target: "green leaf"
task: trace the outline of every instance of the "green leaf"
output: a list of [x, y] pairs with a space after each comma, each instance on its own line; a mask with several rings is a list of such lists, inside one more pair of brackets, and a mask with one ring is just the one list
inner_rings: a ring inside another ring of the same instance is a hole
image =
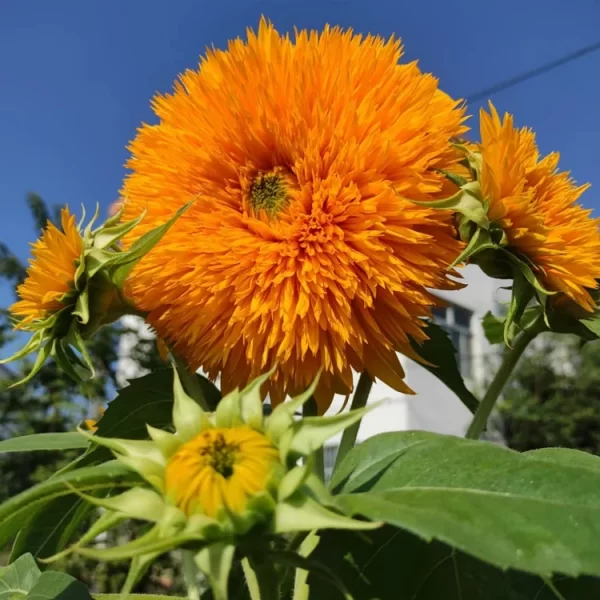
[[476, 397], [468, 390], [460, 373], [456, 360], [456, 350], [446, 332], [436, 324], [430, 322], [425, 331], [430, 338], [420, 345], [412, 341], [412, 348], [417, 354], [431, 365], [423, 364], [422, 366], [446, 385], [453, 392], [473, 414], [479, 403]]
[[26, 600], [91, 600], [91, 597], [86, 586], [72, 577], [64, 573], [48, 571], [41, 574], [31, 590], [26, 597]]
[[41, 572], [32, 556], [30, 555], [24, 555], [10, 565], [0, 568], [0, 600], [19, 600], [25, 597], [32, 588], [39, 577]]
[[36, 512], [53, 500], [61, 497], [71, 495], [71, 489], [66, 485], [68, 484], [82, 491], [88, 491], [100, 489], [109, 489], [117, 485], [128, 487], [140, 481], [139, 477], [123, 465], [115, 461], [101, 465], [68, 471], [50, 478], [12, 498], [0, 505], [0, 547], [7, 545], [19, 531], [28, 524]]
[[65, 495], [54, 499], [38, 508], [27, 524], [18, 534], [11, 551], [10, 561], [24, 554], [30, 553], [37, 558], [44, 558], [54, 555], [67, 545], [77, 530], [82, 521], [96, 508], [76, 495]]
[[500, 344], [504, 342], [504, 337], [503, 333], [504, 329], [504, 320], [494, 316], [489, 310], [482, 319], [482, 325], [487, 341], [491, 344]]
[[7, 452], [23, 452], [36, 451], [77, 449], [85, 448], [90, 444], [87, 440], [77, 432], [67, 432], [65, 433], [44, 433], [22, 436], [0, 441], [0, 453]]
[[593, 320], [579, 320], [574, 316], [566, 312], [554, 312], [548, 314], [548, 322], [550, 330], [554, 332], [566, 334], [574, 334], [586, 341], [592, 341], [597, 340], [600, 334], [600, 330]]
[[600, 317], [596, 316], [593, 318], [585, 319], [581, 322], [593, 333], [598, 337], [600, 337]]
[[[407, 532], [389, 526], [374, 531], [358, 534], [351, 532], [320, 532], [321, 541], [310, 557], [323, 562], [337, 573], [356, 600], [370, 599], [389, 600], [582, 600], [600, 597], [600, 579], [589, 577], [577, 579], [556, 578], [552, 583], [562, 596], [557, 596], [541, 578], [513, 571], [503, 571], [438, 542], [428, 543]], [[310, 574], [308, 578], [310, 589], [309, 600], [342, 600], [342, 594], [327, 580]]]
[[[369, 479], [365, 478], [365, 461], [355, 463], [351, 471], [342, 463], [343, 481], [336, 490], [344, 493], [336, 498], [347, 514], [358, 514], [408, 530], [427, 540], [436, 539], [502, 568], [513, 568], [547, 577], [555, 573], [577, 576], [581, 574], [600, 575], [600, 546], [596, 543], [600, 533], [600, 469], [591, 469], [589, 456], [575, 458], [572, 451], [564, 458], [557, 459], [561, 451], [557, 449], [553, 459], [518, 453], [492, 444], [448, 436], [415, 432], [387, 434], [385, 442], [388, 448], [402, 448], [396, 459]], [[361, 444], [362, 457], [366, 455], [377, 436]], [[371, 462], [378, 457], [371, 451]], [[346, 459], [351, 462], [353, 450]]]

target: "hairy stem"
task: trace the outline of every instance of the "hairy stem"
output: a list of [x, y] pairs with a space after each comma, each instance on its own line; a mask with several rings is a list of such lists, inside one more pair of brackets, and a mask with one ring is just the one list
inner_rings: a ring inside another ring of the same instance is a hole
[[485, 429], [490, 415], [502, 391], [509, 380], [521, 356], [529, 344], [536, 336], [540, 332], [540, 328], [534, 325], [529, 329], [521, 333], [516, 339], [513, 347], [505, 352], [501, 365], [489, 386], [477, 409], [465, 435], [466, 439], [479, 439], [482, 433]]
[[[361, 374], [351, 403], [350, 410], [365, 408], [373, 383], [373, 378], [364, 370]], [[347, 428], [343, 432], [335, 464], [336, 470], [350, 450], [354, 447], [362, 419]]]
[[[313, 468], [317, 475], [324, 481], [325, 474], [324, 461], [324, 454], [322, 446], [313, 452]], [[312, 397], [303, 405], [303, 417], [318, 416], [318, 409], [314, 397]]]

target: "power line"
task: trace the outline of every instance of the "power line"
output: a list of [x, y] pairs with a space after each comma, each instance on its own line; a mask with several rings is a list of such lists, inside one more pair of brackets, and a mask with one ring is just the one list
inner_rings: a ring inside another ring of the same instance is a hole
[[552, 70], [558, 67], [578, 59], [586, 55], [594, 52], [600, 50], [600, 42], [587, 46], [553, 61], [549, 62], [544, 65], [503, 81], [477, 92], [467, 96], [465, 100], [469, 103], [477, 101], [514, 86]]

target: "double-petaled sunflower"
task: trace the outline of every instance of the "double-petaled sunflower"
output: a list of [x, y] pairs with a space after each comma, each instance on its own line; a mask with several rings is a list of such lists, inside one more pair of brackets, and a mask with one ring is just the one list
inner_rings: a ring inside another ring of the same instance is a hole
[[527, 258], [540, 282], [550, 291], [562, 293], [587, 311], [593, 311], [596, 305], [588, 290], [597, 288], [597, 281], [600, 277], [600, 247], [599, 220], [591, 218], [591, 210], [586, 210], [576, 202], [589, 185], [577, 186], [566, 172], [558, 171], [559, 154], [555, 152], [541, 158], [532, 130], [515, 128], [512, 115], [506, 114], [502, 120], [490, 102], [490, 115], [481, 110], [481, 182], [482, 196], [489, 204], [488, 216], [491, 222], [499, 224], [506, 235], [508, 247]]
[[40, 238], [32, 246], [32, 257], [25, 281], [16, 289], [20, 299], [9, 308], [10, 312], [19, 320], [17, 327], [25, 330], [36, 329], [35, 324], [44, 321], [59, 311], [76, 302], [76, 292], [74, 283], [77, 268], [81, 259], [84, 245], [74, 216], [70, 214], [69, 210], [66, 206], [61, 212], [61, 230], [49, 221]]
[[226, 51], [211, 50], [197, 70], [184, 72], [171, 95], [157, 95], [152, 104], [160, 123], [142, 126], [131, 145], [130, 172], [122, 191], [126, 219], [147, 211], [144, 221], [125, 239], [129, 244], [193, 197], [196, 202], [156, 248], [132, 271], [127, 292], [162, 338], [195, 369], [201, 367], [212, 377], [220, 375], [224, 392], [247, 383], [267, 367], [278, 366], [266, 389], [275, 403], [306, 388], [321, 366], [325, 368], [315, 395], [321, 411], [327, 410], [334, 393], [348, 394], [353, 388], [352, 370], [365, 371], [400, 391], [409, 392], [396, 351], [411, 354], [410, 340], [425, 341], [423, 317], [428, 317], [437, 301], [427, 288], [452, 289], [447, 269], [460, 252], [450, 212], [415, 205], [412, 201], [439, 199], [456, 191], [443, 173], [454, 170], [460, 157], [450, 141], [465, 132], [463, 107], [439, 89], [435, 77], [421, 72], [415, 63], [400, 64], [401, 42], [326, 27], [322, 33], [299, 31], [293, 41], [262, 20], [257, 34], [249, 31], [247, 41], [233, 40]]

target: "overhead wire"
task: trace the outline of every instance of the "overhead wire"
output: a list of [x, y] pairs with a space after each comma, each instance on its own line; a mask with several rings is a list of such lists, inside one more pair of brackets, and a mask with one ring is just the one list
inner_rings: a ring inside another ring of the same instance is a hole
[[572, 62], [592, 53], [600, 50], [600, 41], [584, 47], [538, 67], [522, 73], [476, 92], [466, 96], [466, 102], [471, 103], [488, 97], [546, 73], [568, 63]]

